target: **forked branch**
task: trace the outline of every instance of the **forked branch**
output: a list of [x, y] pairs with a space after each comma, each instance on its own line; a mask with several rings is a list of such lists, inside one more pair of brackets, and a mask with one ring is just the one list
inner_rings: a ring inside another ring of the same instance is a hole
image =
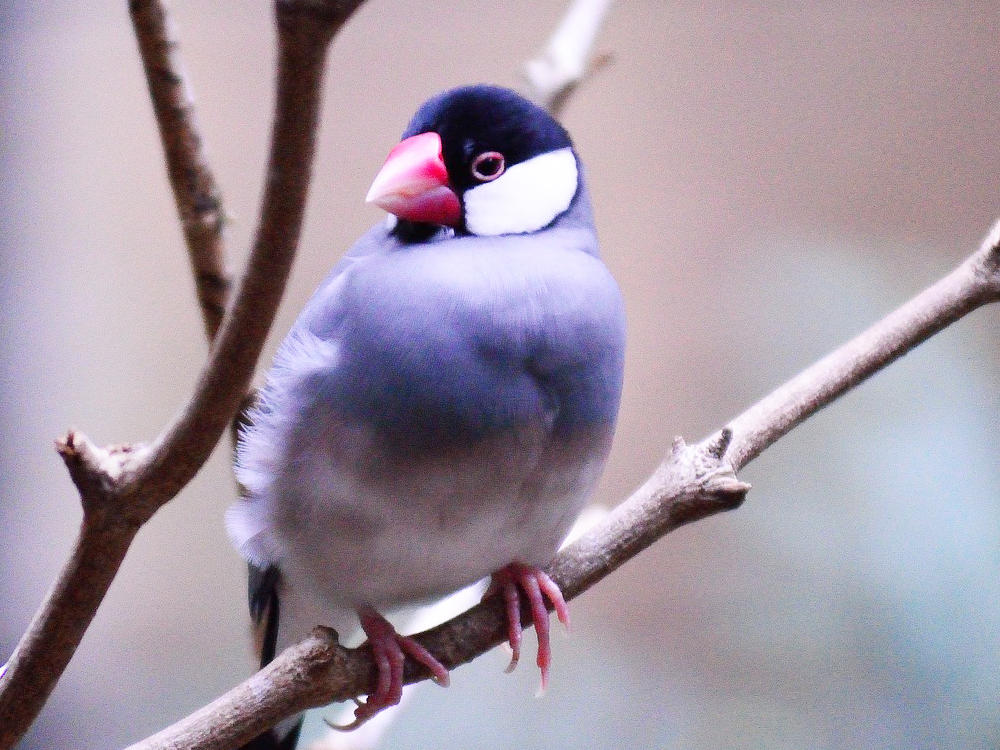
[[[71, 433], [59, 443], [60, 451], [83, 500], [84, 517], [73, 553], [0, 677], [0, 750], [9, 750], [29, 727], [70, 660], [105, 595], [139, 527], [184, 487], [202, 466], [242, 402], [279, 303], [299, 239], [315, 145], [323, 70], [330, 40], [363, 0], [276, 0], [279, 53], [276, 106], [267, 176], [256, 237], [248, 265], [190, 401], [177, 419], [150, 445], [108, 450], [97, 449], [82, 435]], [[178, 70], [168, 58], [172, 43], [166, 35], [162, 6], [148, 0], [135, 0], [133, 10], [147, 69], [154, 71], [152, 93], [155, 98], [185, 95]], [[185, 158], [200, 159], [200, 153], [190, 153], [198, 138], [188, 132], [189, 141], [165, 146], [171, 174]], [[198, 206], [190, 206], [191, 186], [173, 182], [182, 216], [192, 209], [195, 222], [205, 219]], [[219, 257], [210, 231], [204, 245], [209, 266]], [[192, 124], [185, 113], [175, 113], [182, 121], [176, 135]], [[209, 179], [208, 196], [214, 196], [214, 182]], [[160, 74], [168, 79], [165, 86], [158, 86]], [[157, 110], [171, 104], [158, 101]]]

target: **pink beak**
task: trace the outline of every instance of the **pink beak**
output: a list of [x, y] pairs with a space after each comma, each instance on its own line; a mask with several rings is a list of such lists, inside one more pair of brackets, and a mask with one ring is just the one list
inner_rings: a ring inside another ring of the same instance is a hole
[[450, 187], [446, 168], [443, 160], [441, 139], [437, 133], [429, 132], [413, 136], [402, 141], [390, 152], [385, 163], [373, 182], [366, 198], [367, 203], [374, 204], [402, 219], [445, 226], [458, 226], [461, 222], [462, 209], [458, 196]]

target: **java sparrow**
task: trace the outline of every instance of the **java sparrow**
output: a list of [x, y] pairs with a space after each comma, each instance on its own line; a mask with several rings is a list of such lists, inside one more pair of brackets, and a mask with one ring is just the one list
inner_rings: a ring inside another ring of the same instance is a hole
[[[400, 699], [404, 657], [422, 662], [441, 685], [449, 673], [435, 657], [395, 630], [378, 611], [447, 594], [487, 576], [506, 603], [513, 666], [519, 655], [521, 602], [528, 605], [539, 640], [538, 661], [544, 687], [550, 663], [546, 598], [567, 625], [569, 612], [557, 586], [543, 571], [595, 486], [609, 453], [622, 388], [625, 329], [624, 307], [617, 285], [600, 259], [590, 203], [579, 159], [565, 130], [545, 111], [503, 87], [471, 86], [446, 91], [421, 106], [375, 179], [366, 200], [392, 214], [358, 241], [313, 295], [280, 347], [237, 447], [236, 474], [246, 493], [226, 514], [230, 539], [251, 565], [250, 600], [263, 664], [321, 623], [348, 633], [359, 618], [378, 664], [378, 686], [356, 712], [354, 727]], [[293, 747], [300, 727], [292, 720], [257, 738], [255, 747]]]

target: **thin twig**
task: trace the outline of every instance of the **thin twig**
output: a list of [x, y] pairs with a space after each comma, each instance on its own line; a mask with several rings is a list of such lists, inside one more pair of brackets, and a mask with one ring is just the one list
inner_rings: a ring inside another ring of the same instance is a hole
[[[230, 299], [232, 278], [227, 268], [224, 232], [226, 217], [218, 184], [210, 167], [197, 124], [193, 99], [165, 3], [161, 0], [133, 0], [128, 4], [164, 153], [168, 175], [184, 234], [206, 336], [210, 345], [214, 341]], [[244, 408], [231, 425], [231, 436], [235, 445]], [[248, 393], [244, 407], [252, 403], [254, 393]]]
[[330, 40], [364, 0], [276, 0], [279, 53], [276, 105], [269, 165], [257, 234], [247, 267], [234, 302], [221, 327], [218, 338], [189, 403], [178, 418], [151, 446], [103, 451], [79, 435], [70, 434], [63, 442], [62, 455], [82, 497], [84, 517], [76, 549], [18, 646], [0, 680], [0, 750], [9, 750], [29, 727], [70, 660], [107, 591], [138, 528], [177, 493], [201, 467], [240, 406], [279, 303], [298, 242], [315, 146], [323, 68]]
[[[642, 486], [598, 525], [558, 555], [548, 570], [567, 598], [575, 597], [669, 532], [685, 524], [739, 506], [749, 488], [734, 473], [801, 422], [937, 332], [985, 303], [1000, 301], [1000, 222], [996, 224], [980, 250], [953, 272], [841, 348], [761, 400], [717, 434], [692, 447], [677, 439], [670, 454]], [[285, 718], [303, 710], [369, 693], [377, 675], [368, 649], [344, 649], [331, 631], [318, 627], [311, 637], [282, 653], [264, 670], [203, 709], [129, 749], [164, 750], [181, 746], [192, 750], [221, 750], [241, 744]], [[464, 664], [505, 639], [503, 604], [494, 596], [456, 618], [414, 637], [449, 668]], [[427, 679], [426, 671], [408, 661], [405, 674], [406, 683]]]
[[594, 42], [613, 0], [574, 0], [543, 50], [525, 64], [525, 75], [528, 85], [528, 97], [558, 117], [572, 93], [582, 81], [605, 67], [610, 61], [610, 55], [606, 54], [592, 58], [592, 50]]
[[1000, 275], [997, 271], [1000, 255], [1000, 220], [992, 228], [979, 251], [945, 277], [865, 331], [804, 371], [729, 423], [734, 436], [726, 457], [737, 471], [801, 422], [947, 326], [984, 304], [1000, 300]]
[[215, 338], [227, 306], [232, 279], [226, 269], [223, 233], [225, 218], [219, 188], [207, 160], [196, 124], [194, 106], [165, 6], [160, 0], [131, 0], [129, 7], [164, 152], [169, 179], [183, 230], [195, 280], [197, 297], [202, 313], [206, 334], [210, 342]]

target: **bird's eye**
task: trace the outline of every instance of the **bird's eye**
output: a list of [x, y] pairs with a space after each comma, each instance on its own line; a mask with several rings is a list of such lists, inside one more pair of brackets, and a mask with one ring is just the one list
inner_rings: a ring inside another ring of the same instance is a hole
[[502, 175], [505, 169], [505, 161], [503, 155], [495, 151], [488, 151], [480, 154], [473, 160], [470, 168], [472, 176], [483, 182], [492, 181]]

